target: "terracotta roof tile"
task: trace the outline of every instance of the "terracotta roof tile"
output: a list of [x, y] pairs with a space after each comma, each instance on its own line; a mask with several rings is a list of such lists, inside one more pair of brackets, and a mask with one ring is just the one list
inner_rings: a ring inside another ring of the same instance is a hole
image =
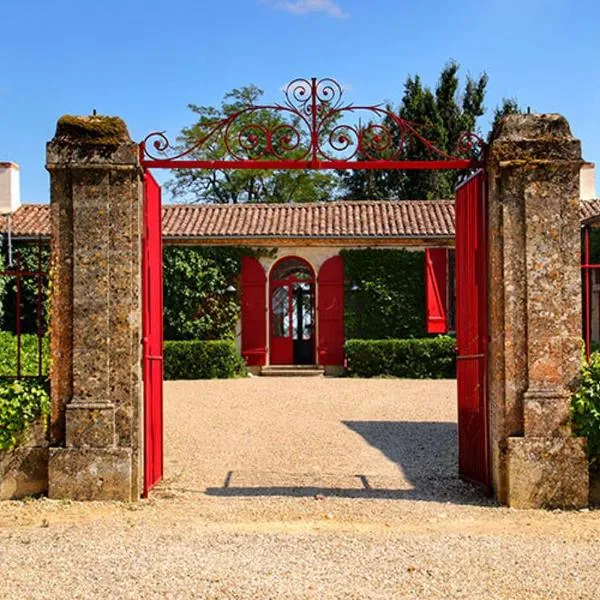
[[[453, 237], [455, 224], [454, 202], [450, 200], [433, 200], [429, 201], [374, 201], [338, 202], [311, 204], [186, 205], [164, 205], [163, 210], [163, 234], [166, 239], [197, 238], [207, 239], [276, 237], [281, 238], [360, 238]], [[25, 237], [50, 236], [50, 214], [49, 205], [30, 205], [22, 206], [12, 217], [12, 232], [15, 237]], [[600, 200], [581, 202], [581, 219], [586, 220], [600, 216]], [[7, 229], [7, 217], [0, 216], [0, 232], [5, 233]]]

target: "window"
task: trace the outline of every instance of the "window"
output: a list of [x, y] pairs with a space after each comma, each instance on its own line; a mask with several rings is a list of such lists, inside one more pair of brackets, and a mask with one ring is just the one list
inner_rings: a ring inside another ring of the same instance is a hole
[[308, 264], [297, 258], [288, 258], [281, 261], [276, 265], [271, 274], [271, 279], [274, 281], [284, 281], [291, 278], [294, 278], [298, 280], [312, 280], [313, 278], [312, 272]]
[[278, 337], [288, 337], [290, 333], [290, 318], [289, 287], [284, 285], [276, 287], [272, 290], [272, 318], [273, 336]]

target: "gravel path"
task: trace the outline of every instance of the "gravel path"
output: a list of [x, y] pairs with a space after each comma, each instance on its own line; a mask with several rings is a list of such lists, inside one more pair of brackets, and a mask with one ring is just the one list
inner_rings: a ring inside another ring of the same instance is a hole
[[165, 392], [166, 478], [147, 501], [134, 504], [61, 502], [44, 499], [0, 504], [0, 598], [38, 599], [79, 598], [513, 598], [597, 598], [600, 587], [600, 520], [598, 511], [571, 512], [515, 511], [496, 506], [456, 477], [456, 420], [454, 381], [419, 382], [395, 380], [277, 379], [257, 378], [231, 381], [167, 383]]

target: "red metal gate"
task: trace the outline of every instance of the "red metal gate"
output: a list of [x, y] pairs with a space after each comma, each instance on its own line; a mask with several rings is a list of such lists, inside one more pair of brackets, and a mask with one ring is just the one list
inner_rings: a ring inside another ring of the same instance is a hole
[[457, 360], [458, 414], [459, 448], [459, 473], [461, 477], [482, 485], [489, 491], [490, 485], [488, 442], [487, 396], [486, 380], [488, 335], [487, 326], [487, 204], [485, 176], [482, 170], [456, 188], [456, 330], [458, 354]]
[[146, 498], [149, 491], [163, 476], [163, 290], [162, 265], [162, 227], [161, 188], [147, 170], [144, 176], [144, 216], [142, 266], [143, 314], [143, 369], [144, 391], [144, 478], [143, 493]]

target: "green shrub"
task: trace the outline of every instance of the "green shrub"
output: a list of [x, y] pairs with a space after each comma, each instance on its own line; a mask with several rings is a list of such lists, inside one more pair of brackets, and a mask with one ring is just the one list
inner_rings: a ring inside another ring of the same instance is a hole
[[589, 364], [584, 360], [581, 370], [581, 381], [579, 390], [572, 397], [571, 411], [574, 434], [588, 438], [588, 450], [591, 463], [597, 466], [600, 461], [600, 353], [591, 353]]
[[50, 398], [43, 382], [18, 380], [20, 381], [0, 381], [0, 450], [9, 450], [18, 444], [32, 422], [41, 417], [47, 416], [50, 411]]
[[[0, 377], [13, 377], [17, 376], [17, 338], [14, 334], [4, 331], [0, 331]], [[23, 334], [21, 337], [21, 376], [38, 376], [38, 339], [36, 335], [32, 334]], [[42, 375], [47, 375], [49, 364], [49, 340], [46, 336], [42, 342]]]
[[[235, 335], [235, 326], [240, 313], [240, 298], [238, 278], [241, 268], [241, 257], [251, 251], [235, 247], [188, 247], [166, 246], [163, 251], [164, 287], [164, 317], [165, 339], [172, 340], [206, 340], [233, 339]], [[227, 289], [232, 283], [239, 293], [227, 293]]]
[[346, 353], [348, 361], [348, 373], [353, 376], [366, 377], [387, 376], [403, 378], [426, 379], [451, 378], [455, 377], [455, 339], [448, 336], [440, 336], [435, 338], [415, 339], [369, 340], [347, 340], [346, 345]]
[[[340, 251], [344, 259], [345, 281], [345, 326], [347, 339], [394, 339], [426, 337], [425, 308], [425, 255], [423, 251], [410, 251], [402, 249], [353, 249]], [[352, 291], [353, 284], [357, 286], [358, 290]]]
[[164, 376], [165, 380], [190, 379], [223, 379], [236, 377], [246, 373], [245, 365], [243, 360], [238, 353], [235, 342], [231, 340], [192, 340], [188, 341], [166, 341], [164, 345]]

